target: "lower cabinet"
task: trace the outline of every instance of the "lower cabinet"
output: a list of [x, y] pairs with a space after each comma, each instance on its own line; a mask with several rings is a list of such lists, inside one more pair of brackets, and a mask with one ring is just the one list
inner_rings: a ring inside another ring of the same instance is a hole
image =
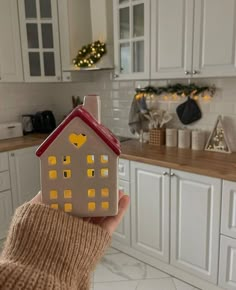
[[220, 269], [219, 270], [219, 285], [225, 289], [235, 290], [236, 288], [236, 240], [222, 235], [221, 237], [220, 256], [220, 261], [219, 265]]
[[28, 201], [37, 194], [40, 189], [40, 167], [39, 158], [35, 154], [37, 147], [29, 147], [26, 148], [9, 152], [9, 159], [11, 182], [12, 191], [13, 207], [14, 209], [25, 202]]
[[171, 170], [171, 175], [171, 260], [171, 264], [192, 274], [216, 284], [217, 282], [219, 249], [221, 201], [221, 180], [219, 179], [175, 170]]
[[[115, 240], [121, 243], [121, 244], [129, 246], [131, 241], [130, 238], [130, 210], [129, 208], [125, 215], [120, 224], [116, 230], [113, 234], [113, 240]], [[120, 180], [119, 183], [119, 189], [125, 193], [127, 195], [129, 195], [130, 189], [129, 182], [124, 180]]]
[[132, 231], [132, 247], [148, 255], [159, 259], [165, 262], [169, 262], [169, 193], [170, 195], [169, 169], [161, 167], [148, 165], [136, 162], [131, 162], [131, 205], [132, 219], [131, 223]]
[[5, 238], [6, 237], [10, 222], [11, 222], [12, 214], [13, 211], [12, 206], [12, 200], [11, 191], [9, 190], [1, 192], [0, 193], [0, 234], [0, 240]]

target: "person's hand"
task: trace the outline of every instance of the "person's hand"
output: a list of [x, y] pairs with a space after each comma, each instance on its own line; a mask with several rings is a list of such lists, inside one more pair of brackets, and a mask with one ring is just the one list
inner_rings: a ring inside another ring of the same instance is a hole
[[[100, 217], [84, 218], [85, 221], [95, 224], [99, 225], [101, 227], [112, 235], [113, 233], [116, 229], [121, 221], [125, 213], [128, 208], [130, 202], [130, 198], [121, 191], [119, 191], [119, 197], [118, 214], [115, 216], [104, 217]], [[42, 203], [42, 197], [41, 190], [31, 201], [31, 203]]]

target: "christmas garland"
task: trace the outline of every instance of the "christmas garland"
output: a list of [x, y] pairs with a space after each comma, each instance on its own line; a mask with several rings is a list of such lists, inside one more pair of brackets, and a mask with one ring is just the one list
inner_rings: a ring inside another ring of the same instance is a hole
[[179, 96], [196, 96], [203, 93], [203, 92], [208, 91], [211, 96], [213, 96], [216, 90], [216, 88], [213, 84], [213, 86], [198, 86], [194, 84], [185, 85], [181, 84], [177, 84], [173, 85], [169, 85], [164, 87], [158, 87], [148, 86], [144, 88], [136, 88], [136, 91], [137, 95], [140, 94], [151, 94], [160, 95], [165, 93], [170, 94], [175, 94]]
[[80, 68], [87, 68], [92, 66], [98, 62], [107, 51], [106, 48], [106, 44], [99, 41], [96, 41], [92, 43], [84, 46], [79, 50], [77, 55], [76, 58], [73, 59], [73, 63], [75, 67]]

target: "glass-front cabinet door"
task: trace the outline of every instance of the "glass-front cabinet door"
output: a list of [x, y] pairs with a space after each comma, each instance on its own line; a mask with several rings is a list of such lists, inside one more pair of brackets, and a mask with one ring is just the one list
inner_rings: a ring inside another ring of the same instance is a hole
[[142, 0], [113, 0], [114, 10], [114, 34], [115, 68], [115, 76], [119, 79], [149, 79], [149, 68], [150, 26], [150, 1], [148, 0], [140, 1]]
[[61, 75], [59, 47], [58, 22], [57, 7], [57, 0], [19, 0], [19, 9], [21, 33], [22, 45], [22, 49], [24, 68], [25, 80], [30, 82], [61, 81]]

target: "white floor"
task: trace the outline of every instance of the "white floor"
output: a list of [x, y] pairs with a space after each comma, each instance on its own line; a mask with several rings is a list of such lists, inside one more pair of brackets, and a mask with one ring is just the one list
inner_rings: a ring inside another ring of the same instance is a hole
[[192, 290], [197, 288], [174, 278], [167, 274], [131, 257], [112, 248], [110, 248], [97, 267], [94, 274], [93, 279], [93, 284], [91, 289], [96, 290], [164, 290]]

